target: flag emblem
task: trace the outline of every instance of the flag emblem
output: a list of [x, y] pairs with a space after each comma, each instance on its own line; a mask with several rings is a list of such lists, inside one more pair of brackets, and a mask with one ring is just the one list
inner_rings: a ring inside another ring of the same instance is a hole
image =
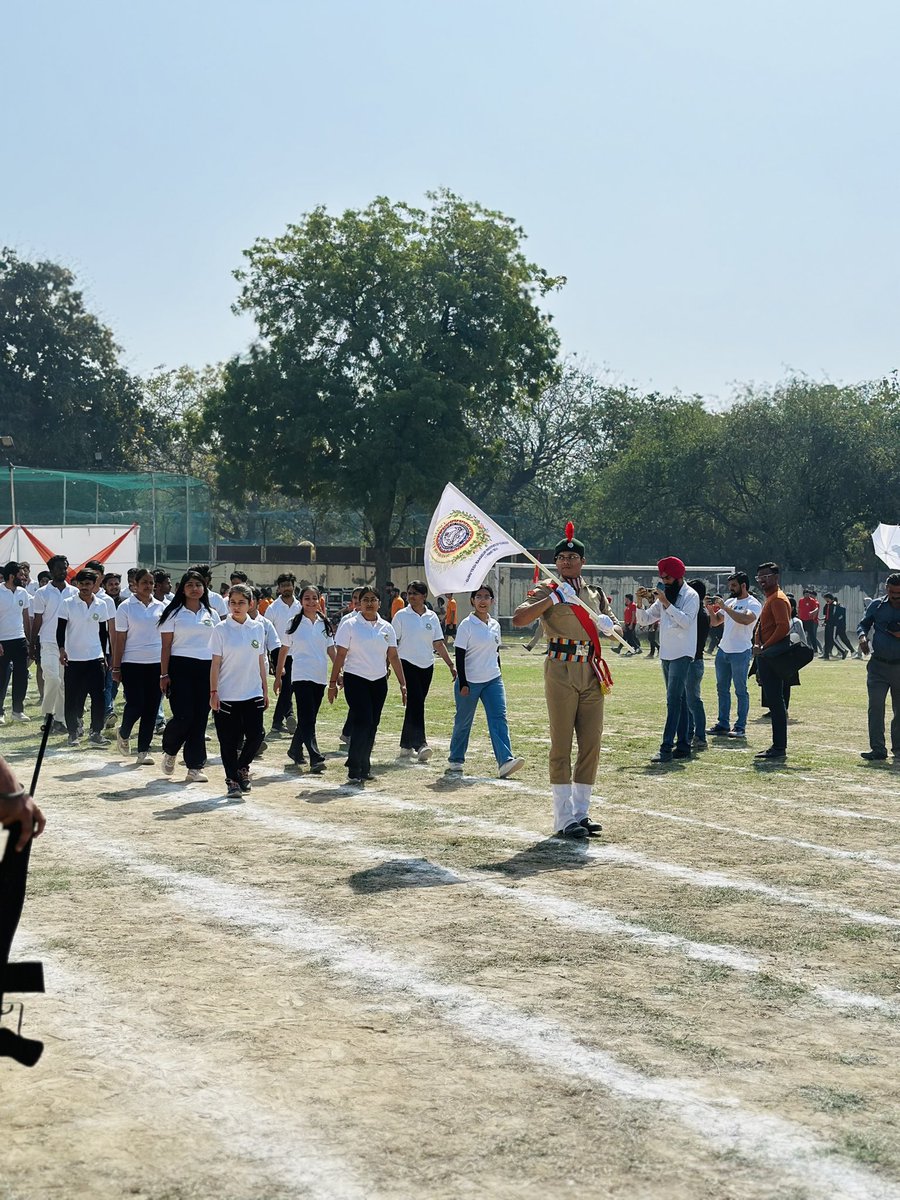
[[481, 521], [474, 515], [458, 510], [453, 510], [438, 525], [433, 535], [432, 554], [440, 562], [456, 561], [469, 557], [489, 542], [489, 535]]

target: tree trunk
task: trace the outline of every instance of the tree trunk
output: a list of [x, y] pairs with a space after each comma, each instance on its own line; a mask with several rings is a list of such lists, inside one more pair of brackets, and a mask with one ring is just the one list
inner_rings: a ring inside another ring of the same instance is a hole
[[[386, 596], [387, 585], [391, 580], [391, 559], [389, 537], [385, 536], [380, 536], [376, 532], [373, 542], [373, 555], [375, 566], [375, 585], [382, 599]], [[389, 615], [382, 611], [382, 615], [389, 619]]]

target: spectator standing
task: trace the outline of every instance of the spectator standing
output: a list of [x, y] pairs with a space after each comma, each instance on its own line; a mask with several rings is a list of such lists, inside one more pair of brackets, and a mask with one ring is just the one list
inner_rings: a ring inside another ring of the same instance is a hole
[[867, 663], [868, 723], [870, 749], [860, 756], [867, 761], [886, 760], [888, 754], [885, 737], [885, 709], [887, 696], [890, 692], [892, 707], [891, 738], [891, 752], [896, 762], [900, 755], [900, 572], [888, 576], [885, 596], [872, 600], [857, 628], [860, 649], [863, 654], [871, 654]]
[[[729, 736], [736, 739], [745, 739], [750, 705], [748, 678], [752, 656], [753, 628], [760, 616], [762, 605], [749, 591], [749, 576], [744, 572], [738, 572], [729, 577], [728, 584], [730, 596], [716, 612], [710, 612], [710, 624], [717, 623], [721, 628], [721, 637], [715, 660], [718, 712], [716, 724], [708, 733], [713, 736]], [[736, 717], [733, 728], [731, 724], [731, 692], [733, 686], [737, 705]]]
[[666, 690], [667, 715], [659, 752], [650, 760], [657, 763], [668, 763], [674, 758], [690, 758], [691, 750], [687, 740], [688, 724], [686, 688], [688, 674], [696, 653], [696, 631], [700, 600], [698, 594], [684, 582], [685, 565], [678, 557], [670, 556], [659, 561], [660, 582], [652, 594], [646, 587], [639, 590], [641, 605], [637, 611], [638, 624], [644, 626], [659, 621], [660, 653]]
[[31, 721], [24, 711], [28, 683], [28, 647], [31, 640], [30, 596], [22, 584], [23, 576], [19, 562], [10, 561], [2, 569], [2, 583], [0, 587], [0, 724], [5, 723], [5, 698], [12, 678], [12, 720], [25, 723]]
[[807, 643], [818, 657], [821, 652], [818, 639], [818, 631], [820, 608], [816, 590], [812, 588], [804, 588], [797, 606], [798, 612], [798, 617], [802, 624]]
[[786, 652], [790, 647], [791, 611], [790, 602], [780, 586], [780, 568], [775, 562], [766, 562], [757, 568], [756, 580], [766, 597], [754, 634], [753, 653], [756, 659], [758, 677], [772, 719], [772, 746], [756, 755], [756, 759], [779, 760], [786, 758], [787, 736], [787, 716], [781, 678], [771, 666], [772, 659]]

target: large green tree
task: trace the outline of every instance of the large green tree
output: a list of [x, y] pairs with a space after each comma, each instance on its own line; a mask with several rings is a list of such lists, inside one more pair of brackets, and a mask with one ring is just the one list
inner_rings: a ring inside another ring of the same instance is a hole
[[72, 272], [54, 262], [28, 262], [7, 248], [0, 251], [0, 408], [3, 433], [14, 436], [16, 461], [35, 467], [92, 469], [99, 453], [105, 468], [137, 466], [153, 435], [144, 412], [139, 382], [123, 367], [111, 331], [86, 309]]
[[205, 425], [217, 445], [221, 487], [235, 499], [249, 489], [272, 488], [361, 512], [370, 531], [380, 585], [388, 579], [390, 547], [402, 538], [414, 509], [431, 507], [448, 478], [460, 478], [482, 446], [479, 430], [496, 428], [505, 413], [536, 400], [555, 372], [558, 338], [539, 300], [562, 283], [528, 260], [522, 249], [523, 231], [505, 216], [441, 191], [431, 195], [428, 210], [379, 198], [363, 210], [334, 216], [319, 207], [275, 239], [260, 239], [246, 252], [247, 266], [236, 274], [243, 288], [236, 308], [253, 313], [261, 338], [249, 355], [226, 364], [223, 388], [206, 404]]

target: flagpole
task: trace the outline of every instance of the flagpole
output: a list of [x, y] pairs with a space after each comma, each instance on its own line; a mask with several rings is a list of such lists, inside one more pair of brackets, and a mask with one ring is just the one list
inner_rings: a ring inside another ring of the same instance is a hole
[[[521, 546], [521, 552], [536, 566], [554, 582], [558, 585], [562, 583], [560, 579], [525, 548]], [[630, 654], [634, 653], [633, 648], [619, 635], [614, 632], [608, 635], [599, 634], [607, 637], [620, 643]], [[576, 599], [579, 604], [590, 612], [589, 607], [576, 595]]]

